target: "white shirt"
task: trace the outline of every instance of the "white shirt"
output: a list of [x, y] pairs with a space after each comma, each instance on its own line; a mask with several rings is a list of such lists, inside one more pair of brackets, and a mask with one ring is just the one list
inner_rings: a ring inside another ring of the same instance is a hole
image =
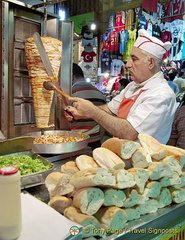
[[171, 131], [171, 127], [173, 122], [175, 112], [177, 107], [176, 98], [174, 93], [168, 85], [166, 80], [165, 80], [162, 72], [158, 72], [151, 78], [141, 84], [138, 84], [134, 82], [129, 83], [126, 88], [122, 90], [120, 94], [113, 98], [108, 104], [110, 111], [117, 115], [118, 110], [119, 106], [122, 101], [124, 97], [133, 99], [141, 90], [145, 90], [141, 94], [137, 99], [135, 103], [130, 110], [127, 119], [135, 129], [139, 133], [145, 133], [150, 135], [157, 139], [161, 144], [166, 144], [169, 139]]

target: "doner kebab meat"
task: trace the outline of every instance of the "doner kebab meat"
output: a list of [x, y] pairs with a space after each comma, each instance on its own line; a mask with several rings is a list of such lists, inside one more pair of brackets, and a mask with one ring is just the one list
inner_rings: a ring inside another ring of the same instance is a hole
[[37, 128], [47, 128], [53, 126], [48, 124], [50, 114], [50, 110], [52, 102], [54, 92], [46, 90], [43, 86], [43, 81], [47, 81], [58, 82], [58, 76], [61, 60], [62, 42], [59, 40], [51, 37], [43, 36], [41, 39], [54, 71], [54, 77], [49, 77], [44, 66], [34, 40], [33, 37], [26, 39], [25, 46], [26, 57], [27, 65], [30, 81], [32, 93], [34, 108], [36, 123]]

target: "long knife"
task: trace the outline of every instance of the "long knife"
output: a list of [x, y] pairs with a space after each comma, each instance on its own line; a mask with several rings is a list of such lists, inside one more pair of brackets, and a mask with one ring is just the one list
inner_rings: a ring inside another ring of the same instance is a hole
[[47, 54], [44, 46], [40, 36], [38, 32], [35, 32], [33, 35], [34, 40], [41, 58], [45, 68], [48, 75], [48, 76], [53, 77], [54, 75], [54, 73], [51, 63]]

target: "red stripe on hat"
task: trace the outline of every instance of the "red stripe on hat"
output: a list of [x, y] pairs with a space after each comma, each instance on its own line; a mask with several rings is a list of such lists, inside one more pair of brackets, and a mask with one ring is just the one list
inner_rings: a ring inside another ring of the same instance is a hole
[[145, 36], [138, 36], [141, 37], [145, 38], [149, 41], [146, 41], [142, 42], [139, 46], [138, 44], [138, 48], [145, 43], [150, 42], [151, 42], [163, 48], [167, 51], [168, 51], [165, 47], [160, 44], [153, 41], [149, 38]]

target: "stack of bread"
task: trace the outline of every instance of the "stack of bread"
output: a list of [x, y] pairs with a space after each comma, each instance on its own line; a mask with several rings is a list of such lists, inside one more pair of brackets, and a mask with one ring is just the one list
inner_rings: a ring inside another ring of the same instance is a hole
[[[182, 171], [185, 166], [185, 150], [160, 144], [156, 139], [146, 134], [139, 134], [137, 142], [114, 138], [109, 139], [103, 143], [101, 147], [94, 149], [91, 156], [83, 155], [78, 156], [75, 161], [70, 161], [61, 166], [61, 173], [53, 172], [47, 176], [45, 183], [51, 198], [48, 204], [55, 209], [71, 220], [89, 229], [89, 233], [84, 233], [84, 236], [101, 235], [106, 232], [106, 229], [123, 229], [125, 225], [128, 221], [139, 219], [143, 215], [153, 213], [159, 209], [174, 203], [180, 203], [185, 201], [185, 172]], [[90, 231], [93, 229], [100, 229], [100, 231]]]
[[37, 48], [33, 37], [26, 39], [25, 44], [25, 49], [27, 65], [30, 81], [32, 93], [36, 123], [37, 128], [47, 128], [53, 126], [49, 124], [50, 110], [53, 98], [53, 91], [46, 90], [43, 86], [43, 81], [47, 81], [58, 82], [58, 75], [60, 67], [61, 62], [62, 42], [59, 40], [51, 37], [43, 36], [41, 39], [52, 66], [54, 73], [54, 77], [49, 77], [47, 73]]

